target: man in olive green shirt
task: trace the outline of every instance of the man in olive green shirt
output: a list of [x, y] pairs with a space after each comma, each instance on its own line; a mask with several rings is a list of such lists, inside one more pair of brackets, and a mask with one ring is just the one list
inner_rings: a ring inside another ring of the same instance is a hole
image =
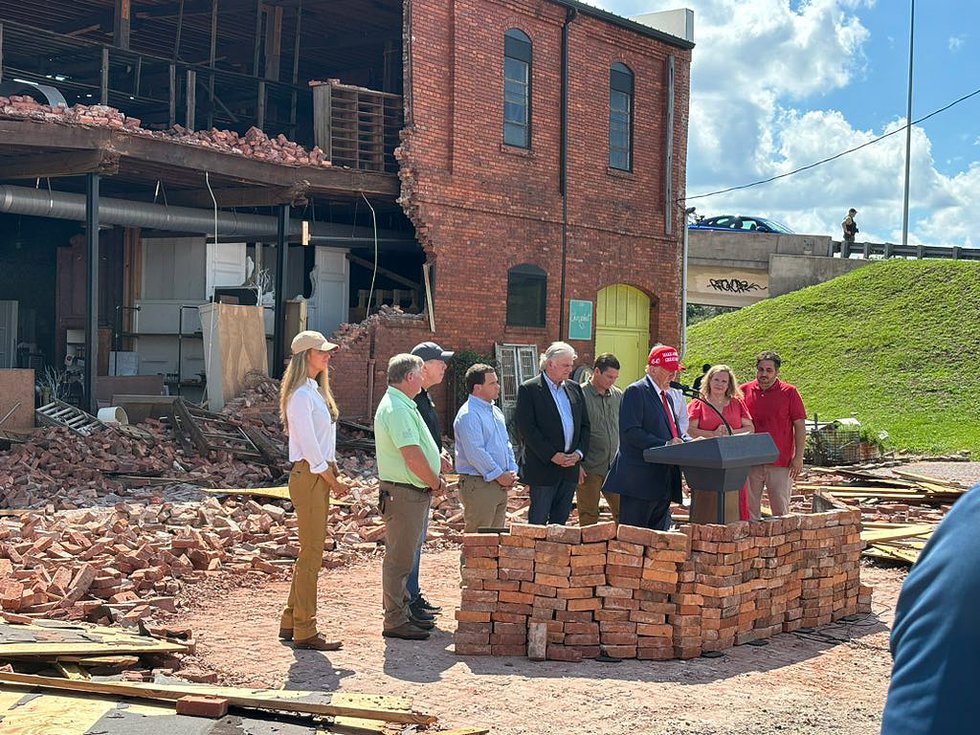
[[426, 639], [435, 623], [413, 618], [406, 583], [414, 563], [415, 553], [429, 511], [431, 491], [444, 489], [444, 481], [440, 475], [440, 453], [413, 400], [422, 387], [422, 359], [410, 354], [397, 354], [389, 361], [387, 371], [388, 389], [379, 404], [374, 417], [377, 462], [380, 481], [379, 506], [386, 525], [385, 548], [382, 575], [385, 637], [418, 640]]
[[[606, 475], [619, 447], [619, 416], [623, 393], [615, 384], [620, 372], [620, 363], [613, 353], [602, 353], [595, 359], [593, 371], [587, 382], [583, 384], [583, 392], [591, 426], [588, 452], [581, 463], [579, 484], [576, 490], [577, 505], [580, 527], [597, 523], [599, 516], [599, 495]], [[615, 519], [618, 523], [619, 513], [619, 495], [602, 492]]]

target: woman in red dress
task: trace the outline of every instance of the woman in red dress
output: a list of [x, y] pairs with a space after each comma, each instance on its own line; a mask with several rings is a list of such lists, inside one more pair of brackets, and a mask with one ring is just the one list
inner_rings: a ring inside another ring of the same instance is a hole
[[[711, 438], [728, 435], [728, 431], [716, 413], [704, 404], [707, 403], [720, 411], [731, 427], [733, 434], [741, 434], [754, 433], [754, 425], [751, 416], [742, 399], [742, 395], [732, 370], [728, 365], [719, 364], [710, 368], [701, 384], [699, 397], [687, 405], [690, 422], [688, 430], [689, 435], [695, 438]], [[747, 483], [740, 492], [739, 498], [740, 516], [741, 520], [749, 520], [750, 516], [748, 507]]]

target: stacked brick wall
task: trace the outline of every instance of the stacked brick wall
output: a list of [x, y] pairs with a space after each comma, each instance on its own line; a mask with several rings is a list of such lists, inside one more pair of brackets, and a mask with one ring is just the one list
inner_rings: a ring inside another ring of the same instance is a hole
[[547, 659], [575, 661], [605, 653], [616, 657], [658, 660], [692, 657], [808, 626], [817, 626], [870, 609], [870, 590], [859, 583], [860, 515], [855, 511], [835, 511], [804, 516], [788, 516], [754, 524], [687, 525], [672, 533], [606, 523], [585, 527], [513, 525], [509, 534], [468, 534], [464, 535], [461, 604], [456, 612], [455, 652], [462, 655], [528, 655], [530, 636], [545, 635]]
[[[570, 299], [593, 300], [603, 287], [624, 282], [651, 296], [650, 340], [677, 343], [680, 326], [680, 261], [684, 220], [680, 204], [667, 213], [665, 177], [671, 176], [673, 196], [680, 203], [684, 196], [690, 51], [580, 13], [569, 25], [568, 214], [564, 235], [559, 163], [561, 156], [561, 38], [567, 7], [547, 0], [463, 0], [450, 4], [437, 0], [410, 0], [406, 5], [406, 126], [399, 151], [402, 203], [435, 270], [434, 296], [437, 338], [451, 347], [489, 352], [494, 342], [529, 343], [543, 347], [556, 338]], [[531, 143], [529, 150], [503, 145], [503, 37], [508, 28], [521, 28], [533, 41]], [[636, 76], [633, 171], [615, 171], [608, 168], [608, 89], [610, 65], [624, 62]], [[541, 328], [514, 327], [506, 323], [507, 272], [522, 262], [537, 265], [548, 274], [546, 325]], [[666, 172], [666, 67], [668, 56], [676, 60], [673, 170]], [[573, 341], [583, 363], [595, 356], [593, 340]], [[564, 302], [561, 297], [562, 259], [566, 277]]]
[[[387, 307], [383, 312], [372, 316], [360, 323], [343, 325], [330, 339], [341, 346], [330, 362], [330, 383], [342, 417], [371, 417], [387, 386], [387, 361], [396, 354], [409, 351], [418, 343], [433, 339], [426, 316], [403, 314]], [[432, 391], [438, 406], [444, 405], [444, 386], [440, 385]]]

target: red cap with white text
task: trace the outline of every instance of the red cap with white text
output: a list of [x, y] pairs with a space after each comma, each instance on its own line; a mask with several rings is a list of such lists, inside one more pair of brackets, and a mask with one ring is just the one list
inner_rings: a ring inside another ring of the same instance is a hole
[[677, 372], [686, 368], [682, 365], [677, 351], [674, 347], [663, 345], [652, 348], [648, 360], [648, 365], [662, 368], [671, 372]]

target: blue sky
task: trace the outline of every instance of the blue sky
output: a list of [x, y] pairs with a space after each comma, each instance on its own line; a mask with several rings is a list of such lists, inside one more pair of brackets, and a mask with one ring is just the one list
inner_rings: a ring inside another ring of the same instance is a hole
[[[688, 196], [743, 184], [792, 170], [865, 142], [905, 124], [909, 26], [909, 0], [692, 0], [686, 4], [664, 0], [599, 0], [595, 3], [624, 17], [687, 6], [695, 11], [695, 41], [688, 162]], [[703, 215], [734, 213], [771, 216], [799, 232], [839, 236], [841, 219], [849, 206], [859, 209], [860, 240], [901, 241], [905, 131], [832, 163], [764, 186], [689, 202]], [[980, 94], [913, 128], [910, 243], [980, 245]], [[980, 4], [974, 0], [916, 0], [913, 119], [921, 117], [980, 87]]]

